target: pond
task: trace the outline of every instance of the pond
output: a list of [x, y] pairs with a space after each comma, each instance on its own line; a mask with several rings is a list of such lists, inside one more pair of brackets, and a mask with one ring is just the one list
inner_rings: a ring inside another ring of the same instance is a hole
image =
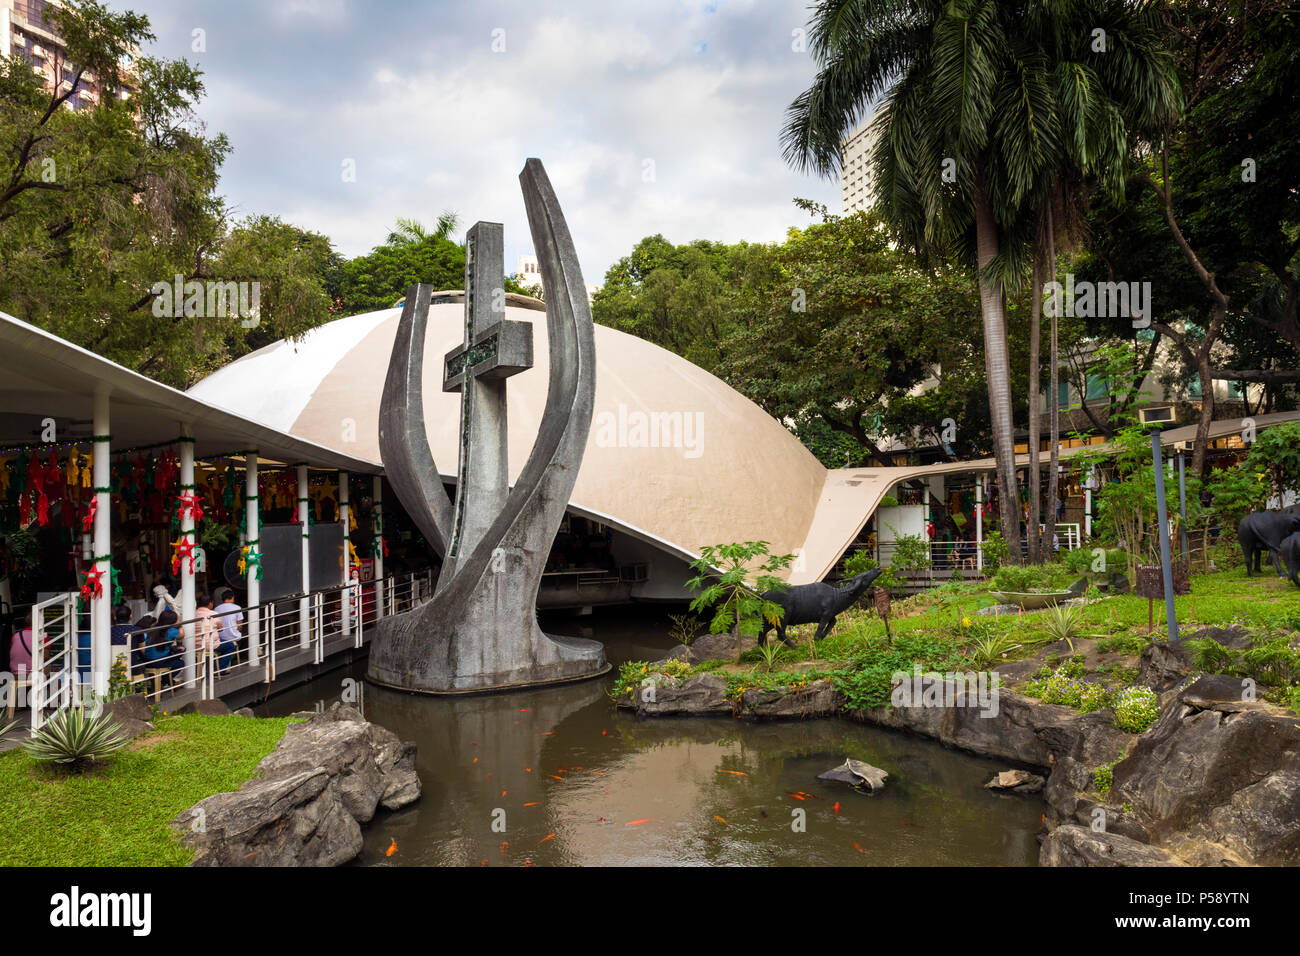
[[[644, 721], [615, 708], [607, 695], [613, 675], [581, 683], [495, 695], [439, 699], [362, 685], [360, 702], [367, 718], [418, 744], [418, 769], [425, 792], [418, 803], [395, 813], [381, 811], [367, 828], [359, 865], [870, 865], [1036, 865], [1043, 804], [1037, 796], [997, 794], [982, 787], [1005, 764], [950, 750], [924, 739], [842, 719], [748, 723], [725, 718], [665, 718]], [[664, 615], [642, 607], [606, 609], [584, 618], [543, 619], [547, 630], [601, 639], [612, 662], [660, 658], [670, 645]], [[273, 698], [257, 710], [261, 715], [281, 715], [328, 705], [339, 697], [343, 678], [364, 678], [363, 662]], [[890, 773], [885, 791], [873, 796], [815, 778], [848, 756], [866, 761]]]

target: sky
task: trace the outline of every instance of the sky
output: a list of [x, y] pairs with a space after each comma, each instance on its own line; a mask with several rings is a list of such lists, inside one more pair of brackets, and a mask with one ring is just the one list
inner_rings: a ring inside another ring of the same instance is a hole
[[150, 55], [187, 59], [203, 70], [207, 92], [198, 112], [209, 133], [225, 132], [233, 147], [219, 187], [237, 215], [271, 214], [329, 236], [342, 254], [356, 257], [382, 242], [399, 216], [431, 224], [444, 209], [459, 213], [461, 233], [476, 220], [504, 222], [507, 274], [532, 247], [517, 177], [527, 157], [544, 161], [577, 245], [586, 285], [603, 285], [606, 270], [645, 236], [660, 233], [676, 244], [696, 239], [774, 241], [810, 218], [791, 203], [795, 196], [814, 199], [839, 212], [839, 183], [795, 173], [781, 159], [779, 135], [787, 105], [812, 81], [815, 63], [799, 41], [810, 0], [457, 0], [110, 0], [113, 7], [147, 14], [158, 41], [145, 47]]

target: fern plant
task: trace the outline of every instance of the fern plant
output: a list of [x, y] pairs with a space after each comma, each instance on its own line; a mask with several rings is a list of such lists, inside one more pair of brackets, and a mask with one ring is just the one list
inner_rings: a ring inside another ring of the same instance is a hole
[[1187, 646], [1191, 652], [1191, 662], [1194, 669], [1207, 673], [1231, 673], [1234, 667], [1235, 653], [1213, 638], [1206, 637], [1187, 640]]
[[89, 715], [84, 708], [70, 707], [58, 712], [38, 730], [33, 738], [24, 745], [27, 752], [33, 759], [52, 762], [70, 770], [81, 770], [87, 763], [106, 758], [122, 748], [130, 740], [109, 714]]

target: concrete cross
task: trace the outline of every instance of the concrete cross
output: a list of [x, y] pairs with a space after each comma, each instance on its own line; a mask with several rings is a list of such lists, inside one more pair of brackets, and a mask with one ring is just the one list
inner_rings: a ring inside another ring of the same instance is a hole
[[505, 319], [503, 226], [499, 223], [478, 222], [468, 231], [466, 246], [465, 312], [464, 342], [445, 355], [443, 391], [461, 391], [460, 453], [453, 530], [440, 581], [449, 581], [460, 558], [470, 554], [506, 504], [508, 483], [506, 379], [533, 366], [533, 331], [530, 323]]

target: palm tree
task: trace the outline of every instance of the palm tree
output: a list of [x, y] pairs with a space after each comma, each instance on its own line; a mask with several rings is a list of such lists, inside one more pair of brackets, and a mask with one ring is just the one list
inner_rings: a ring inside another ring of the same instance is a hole
[[[1016, 472], [1005, 302], [1008, 289], [1020, 286], [1034, 257], [1043, 257], [1044, 211], [1062, 176], [1081, 169], [1122, 188], [1129, 115], [1113, 101], [1112, 78], [1129, 84], [1126, 105], [1142, 104], [1133, 114], [1143, 119], [1163, 115], [1177, 99], [1172, 61], [1159, 49], [1157, 21], [1149, 3], [1118, 0], [1039, 0], [1014, 5], [990, 0], [822, 0], [814, 9], [809, 46], [820, 67], [812, 86], [791, 104], [782, 138], [785, 157], [794, 167], [830, 176], [839, 171], [841, 139], [877, 101], [873, 162], [877, 206], [900, 240], [923, 258], [956, 256], [975, 268], [979, 285], [988, 388], [1003, 529], [1013, 560], [1019, 558], [1019, 496]], [[1101, 168], [1117, 154], [1121, 163]]]
[[450, 241], [459, 223], [458, 214], [452, 211], [444, 211], [437, 219], [434, 229], [430, 232], [416, 219], [398, 218], [394, 230], [387, 235], [387, 244], [399, 246], [414, 245], [434, 239]]

